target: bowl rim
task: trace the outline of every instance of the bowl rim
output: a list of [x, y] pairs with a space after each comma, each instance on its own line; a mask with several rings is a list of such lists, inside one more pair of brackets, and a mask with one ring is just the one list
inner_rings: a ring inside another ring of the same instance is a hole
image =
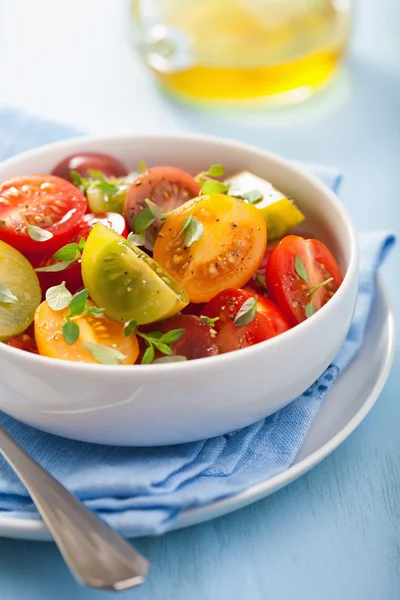
[[[282, 343], [282, 339], [288, 342], [300, 335], [307, 335], [307, 331], [317, 324], [317, 319], [328, 319], [343, 296], [348, 293], [358, 273], [358, 247], [357, 236], [350, 215], [336, 194], [325, 184], [316, 177], [304, 171], [297, 165], [277, 154], [251, 144], [224, 137], [193, 133], [159, 132], [161, 133], [146, 133], [96, 136], [90, 135], [77, 136], [31, 149], [0, 162], [0, 169], [13, 165], [22, 159], [37, 158], [38, 156], [50, 154], [52, 150], [65, 149], [67, 155], [83, 149], [86, 144], [109, 144], [132, 141], [138, 143], [142, 140], [153, 141], [170, 138], [171, 142], [184, 140], [201, 141], [216, 145], [233, 147], [244, 153], [255, 153], [273, 165], [289, 170], [306, 183], [317, 189], [339, 216], [344, 226], [345, 234], [349, 240], [349, 257], [348, 266], [341, 285], [332, 298], [309, 319], [279, 335], [241, 350], [195, 360], [152, 364], [152, 369], [147, 365], [138, 364], [130, 365], [107, 365], [91, 363], [82, 363], [53, 358], [31, 353], [0, 343], [0, 355], [18, 358], [21, 362], [53, 367], [70, 374], [87, 372], [87, 374], [118, 374], [118, 377], [133, 377], [135, 373], [143, 377], [154, 378], [155, 373], [162, 375], [168, 372], [176, 376], [184, 369], [187, 375], [193, 370], [207, 369], [214, 365], [218, 369], [229, 363], [234, 367], [244, 354], [249, 357], [262, 352], [267, 347], [272, 348]], [[77, 145], [82, 147], [77, 149]]]

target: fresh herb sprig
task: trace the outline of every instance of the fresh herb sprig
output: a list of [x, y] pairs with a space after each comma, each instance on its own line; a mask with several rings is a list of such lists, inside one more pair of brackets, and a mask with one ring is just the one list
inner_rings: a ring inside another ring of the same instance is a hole
[[201, 194], [205, 195], [212, 194], [223, 194], [227, 193], [228, 189], [227, 185], [213, 178], [220, 177], [224, 175], [224, 166], [216, 164], [218, 165], [212, 165], [207, 171], [203, 171], [195, 176], [195, 180], [202, 185]]
[[164, 220], [166, 216], [163, 211], [162, 207], [161, 207], [146, 197], [145, 201], [147, 208], [138, 213], [135, 218], [133, 223], [134, 227], [135, 233], [142, 236], [144, 235], [146, 230], [157, 220]]
[[296, 253], [294, 265], [296, 273], [307, 285], [306, 291], [309, 302], [305, 307], [305, 312], [306, 318], [310, 318], [311, 316], [315, 314], [316, 310], [315, 306], [313, 302], [314, 297], [318, 290], [327, 285], [333, 281], [333, 277], [330, 277], [324, 281], [320, 283], [313, 286], [309, 283], [308, 275], [307, 270], [300, 256]]
[[[142, 364], [150, 364], [155, 362], [155, 352], [156, 350], [168, 356], [172, 356], [171, 344], [180, 339], [185, 330], [183, 329], [177, 329], [164, 333], [157, 331], [146, 333], [142, 332], [137, 329], [137, 321], [132, 319], [124, 325], [124, 335], [128, 336], [132, 334], [135, 334], [143, 339], [146, 345], [146, 349], [142, 358]], [[160, 362], [157, 358], [157, 362]]]
[[212, 326], [219, 320], [219, 317], [212, 318], [205, 315], [200, 315], [200, 320], [205, 323]]
[[53, 234], [48, 230], [42, 228], [36, 225], [31, 225], [23, 215], [22, 218], [27, 228], [28, 233], [29, 237], [35, 241], [39, 242], [43, 242], [47, 241], [52, 238], [53, 238]]
[[187, 249], [195, 242], [200, 240], [204, 231], [203, 223], [192, 215], [187, 216], [182, 225], [182, 227], [176, 239], [178, 239], [182, 234], [184, 237], [184, 244]]
[[85, 243], [85, 239], [81, 237], [79, 243], [70, 243], [66, 245], [60, 249], [54, 254], [52, 258], [58, 262], [42, 267], [40, 267], [35, 269], [36, 272], [57, 272], [62, 271], [66, 269], [72, 264], [80, 259], [84, 248]]
[[234, 326], [242, 326], [246, 325], [250, 323], [255, 319], [257, 310], [257, 302], [256, 298], [252, 297], [246, 300], [240, 308], [236, 315], [234, 322]]
[[248, 192], [240, 193], [236, 193], [229, 191], [229, 194], [233, 196], [234, 197], [241, 199], [250, 204], [257, 204], [261, 201], [262, 201], [264, 197], [261, 191], [257, 189], [253, 189]]
[[[66, 287], [64, 281], [60, 285], [49, 288], [46, 293], [46, 299], [51, 309], [55, 311], [59, 311], [68, 308], [68, 311], [64, 318], [64, 322], [61, 329], [64, 338], [68, 345], [72, 345], [78, 340], [80, 333], [80, 329], [78, 323], [73, 319], [76, 317], [83, 317], [89, 315], [94, 317], [98, 317], [104, 313], [105, 309], [103, 308], [92, 306], [88, 300], [88, 291], [84, 289], [73, 296]], [[114, 348], [100, 344], [96, 344], [91, 342], [86, 342], [85, 347], [91, 354], [96, 361], [102, 364], [119, 365], [127, 357]]]
[[72, 170], [70, 173], [73, 183], [89, 198], [93, 192], [97, 190], [101, 191], [104, 195], [104, 201], [109, 205], [109, 210], [119, 212], [121, 209], [121, 198], [123, 198], [131, 184], [138, 176], [138, 172], [133, 172], [126, 176], [122, 177], [108, 177], [98, 170], [89, 169], [88, 172], [89, 177], [83, 177], [78, 171]]
[[62, 333], [66, 342], [71, 345], [76, 342], [79, 336], [79, 327], [77, 323], [71, 320], [73, 317], [90, 315], [96, 317], [102, 314], [106, 309], [92, 306], [88, 300], [88, 291], [84, 289], [74, 295], [66, 288], [64, 280], [60, 285], [49, 288], [46, 293], [46, 299], [51, 309], [55, 311], [59, 311], [68, 308], [68, 312], [65, 316], [65, 321], [62, 327]]

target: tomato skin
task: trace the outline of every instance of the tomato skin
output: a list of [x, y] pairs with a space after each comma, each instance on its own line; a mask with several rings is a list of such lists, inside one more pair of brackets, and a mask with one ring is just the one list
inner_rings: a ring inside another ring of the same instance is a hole
[[[62, 329], [68, 309], [53, 311], [45, 300], [39, 306], [36, 311], [34, 320], [35, 336], [39, 354], [57, 359], [99, 364], [86, 347], [86, 342], [104, 345], [118, 350], [127, 357], [122, 361], [121, 365], [134, 364], [140, 352], [136, 335], [124, 336], [123, 325], [111, 320], [103, 314], [96, 317], [90, 315], [75, 317], [74, 322], [78, 324], [80, 330], [79, 339], [70, 345], [66, 342], [62, 334]], [[95, 305], [90, 301], [91, 306]]]
[[89, 177], [88, 170], [94, 170], [101, 171], [105, 176], [109, 177], [113, 176], [118, 177], [126, 176], [128, 173], [126, 166], [119, 160], [107, 154], [91, 152], [83, 152], [77, 154], [69, 155], [57, 164], [53, 169], [52, 174], [71, 182], [73, 181], [70, 174], [72, 170], [76, 171], [83, 177]]
[[[309, 296], [309, 288], [323, 282], [332, 277], [333, 281], [317, 291], [312, 300], [315, 310], [319, 310], [334, 294], [340, 286], [343, 279], [340, 269], [331, 253], [323, 243], [315, 239], [308, 239], [295, 235], [289, 235], [282, 239], [274, 249], [266, 265], [266, 279], [269, 296], [275, 301], [292, 325], [296, 325], [306, 319], [305, 308], [310, 301]], [[296, 273], [295, 264], [296, 254], [300, 257], [306, 269], [309, 285]]]
[[[264, 218], [257, 208], [238, 199], [222, 194], [212, 194], [193, 199], [174, 211], [166, 220], [157, 238], [153, 251], [154, 259], [187, 291], [190, 302], [197, 303], [208, 302], [218, 293], [228, 287], [242, 287], [258, 269], [266, 249], [266, 226]], [[199, 240], [194, 242], [190, 247], [185, 247], [185, 239], [181, 229], [189, 216], [200, 222], [203, 230]]]
[[[83, 194], [73, 185], [63, 179], [52, 175], [41, 174], [14, 177], [2, 182], [0, 186], [0, 239], [22, 252], [38, 253], [49, 252], [58, 248], [65, 244], [71, 231], [77, 226], [86, 211], [87, 203]], [[52, 234], [52, 238], [41, 242], [33, 240], [29, 235], [24, 218], [32, 225], [36, 225]]]
[[7, 344], [12, 347], [32, 353], [38, 354], [38, 349], [34, 337], [26, 333], [24, 333], [18, 336], [14, 336], [8, 339]]
[[[165, 320], [139, 329], [149, 332], [157, 330], [163, 333], [177, 329], [186, 329], [180, 338], [171, 344], [172, 355], [183, 355], [189, 360], [213, 356], [218, 354], [218, 346], [216, 340], [217, 335], [214, 329], [209, 325], [201, 320], [198, 316], [192, 315], [180, 314]], [[155, 358], [159, 358], [166, 355], [156, 351]], [[142, 349], [142, 354], [145, 349], [143, 344]]]
[[[286, 331], [291, 328], [289, 322], [276, 305], [270, 300], [258, 294], [247, 290], [231, 288], [223, 291], [210, 301], [203, 310], [202, 314], [211, 318], [220, 317], [213, 326], [217, 332], [217, 341], [221, 353], [229, 352], [240, 349], [259, 343]], [[235, 326], [234, 321], [239, 310], [248, 298], [255, 298], [257, 302], [257, 311], [254, 320], [244, 326]]]
[[[71, 236], [67, 243], [79, 243], [80, 239], [86, 239], [96, 223], [100, 223], [112, 229], [125, 238], [128, 233], [125, 220], [122, 216], [116, 213], [108, 213], [96, 214], [88, 213], [83, 216], [81, 221], [71, 234]], [[47, 290], [51, 287], [59, 285], [64, 281], [67, 288], [73, 294], [83, 287], [83, 283], [81, 269], [81, 259], [69, 265], [66, 270], [55, 272], [37, 272], [40, 285], [44, 296]], [[41, 267], [57, 263], [52, 257], [54, 253], [48, 254], [37, 254], [27, 255], [27, 257], [35, 269]]]
[[[134, 230], [134, 219], [140, 212], [147, 208], [146, 199], [149, 199], [158, 205], [163, 207], [164, 212], [168, 212], [174, 210], [185, 202], [199, 195], [201, 187], [190, 174], [178, 168], [165, 166], [158, 166], [149, 169], [137, 177], [137, 178], [131, 185], [126, 196], [123, 213], [132, 231]], [[156, 222], [151, 228], [157, 232], [160, 228], [161, 224]]]

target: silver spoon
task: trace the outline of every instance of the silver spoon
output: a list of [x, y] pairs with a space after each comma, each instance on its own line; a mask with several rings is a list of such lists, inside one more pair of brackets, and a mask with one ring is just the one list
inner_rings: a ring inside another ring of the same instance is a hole
[[144, 580], [149, 567], [149, 562], [121, 537], [89, 510], [25, 452], [4, 429], [0, 426], [0, 453], [10, 465], [26, 487], [72, 573], [84, 585], [99, 589], [120, 591], [141, 584]]

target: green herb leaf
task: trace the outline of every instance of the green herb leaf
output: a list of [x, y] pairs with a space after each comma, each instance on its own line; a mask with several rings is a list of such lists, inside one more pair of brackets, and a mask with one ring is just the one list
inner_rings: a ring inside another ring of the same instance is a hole
[[308, 297], [310, 301], [311, 303], [317, 291], [323, 287], [327, 285], [333, 281], [333, 277], [331, 277], [317, 285], [313, 286], [308, 289]]
[[124, 327], [123, 332], [125, 336], [128, 336], [134, 333], [136, 334], [137, 328], [137, 321], [133, 319], [131, 319], [131, 320], [126, 323], [125, 323]]
[[49, 231], [41, 228], [35, 225], [31, 225], [26, 219], [25, 217], [21, 217], [27, 226], [28, 232], [29, 237], [35, 241], [39, 242], [43, 242], [53, 238], [53, 234]]
[[199, 183], [201, 183], [209, 177], [219, 177], [224, 175], [224, 167], [221, 165], [213, 165], [208, 169], [210, 170], [201, 172], [196, 176], [195, 175], [195, 180]]
[[312, 302], [311, 302], [307, 304], [305, 308], [305, 314], [307, 319], [314, 315], [316, 311], [315, 307]]
[[214, 326], [215, 322], [219, 320], [219, 317], [211, 318], [207, 316], [203, 315], [200, 315], [200, 320], [205, 323], [212, 326], [213, 324]]
[[80, 186], [82, 185], [84, 180], [83, 179], [79, 172], [75, 170], [71, 170], [70, 173], [71, 178], [74, 184], [79, 187]]
[[172, 351], [169, 345], [166, 344], [158, 341], [156, 345], [156, 348], [161, 352], [164, 354], [168, 355], [172, 355]]
[[120, 242], [125, 245], [126, 245], [126, 241], [128, 242], [129, 242], [136, 246], [144, 246], [146, 242], [144, 235], [141, 235], [130, 232], [127, 238], [127, 240], [123, 242]]
[[164, 215], [162, 207], [161, 207], [146, 197], [145, 201], [148, 207], [156, 219], [162, 219]]
[[149, 346], [146, 350], [142, 358], [141, 364], [150, 364], [153, 362], [155, 354], [154, 349], [152, 346]]
[[102, 364], [115, 365], [121, 364], [122, 361], [127, 358], [127, 357], [117, 350], [111, 347], [99, 344], [92, 343], [86, 341], [85, 346], [89, 351], [95, 359], [98, 362]]
[[105, 312], [105, 310], [104, 308], [96, 307], [90, 307], [89, 309], [88, 307], [87, 314], [89, 315], [97, 317]]
[[68, 306], [69, 308], [69, 312], [66, 318], [76, 315], [81, 315], [85, 311], [87, 307], [88, 291], [87, 289], [83, 289], [83, 290], [74, 295], [71, 300]]
[[295, 270], [299, 277], [305, 281], [307, 284], [308, 282], [308, 274], [305, 266], [301, 258], [297, 253], [295, 256]]
[[51, 309], [55, 311], [58, 311], [68, 307], [72, 299], [72, 295], [66, 287], [64, 281], [60, 285], [51, 287], [47, 290], [45, 296], [48, 303]]
[[158, 340], [162, 338], [164, 334], [163, 333], [158, 331], [154, 331], [147, 334], [141, 334], [142, 336], [143, 337], [150, 341]]
[[203, 225], [200, 221], [191, 215], [190, 215], [184, 220], [181, 231], [179, 235], [184, 234], [184, 243], [187, 248], [191, 246], [195, 241], [199, 241], [201, 238], [204, 230]]
[[182, 355], [171, 355], [169, 356], [164, 356], [153, 360], [153, 364], [160, 363], [169, 363], [187, 361], [186, 357]]
[[54, 260], [67, 261], [73, 261], [79, 259], [81, 249], [79, 243], [69, 243], [57, 251], [53, 256]]
[[263, 199], [263, 195], [262, 192], [256, 189], [254, 189], [250, 191], [245, 193], [241, 196], [243, 199], [249, 203], [253, 204], [257, 204], [259, 202]]
[[71, 260], [67, 261], [62, 261], [52, 264], [48, 265], [44, 267], [40, 267], [35, 269], [36, 272], [58, 272], [62, 271], [66, 269], [72, 264], [76, 261], [74, 260]]
[[99, 179], [101, 181], [105, 181], [105, 177], [104, 173], [99, 170], [92, 169], [88, 169], [88, 171], [87, 171], [90, 176], [90, 177]]
[[155, 217], [152, 211], [148, 208], [142, 211], [135, 217], [134, 222], [134, 229], [136, 234], [143, 235], [147, 228], [155, 222]]
[[79, 333], [80, 333], [78, 324], [72, 321], [67, 321], [63, 324], [62, 329], [62, 333], [65, 340], [69, 345], [71, 345], [75, 343], [79, 337]]
[[160, 342], [164, 343], [165, 344], [170, 344], [180, 339], [181, 337], [185, 331], [185, 329], [176, 329], [170, 331], [166, 333], [160, 338]]
[[239, 310], [235, 318], [234, 323], [235, 326], [241, 326], [246, 325], [253, 321], [256, 315], [257, 307], [257, 300], [254, 298], [248, 298], [243, 304]]
[[81, 251], [83, 251], [85, 244], [85, 238], [82, 237], [79, 242], [78, 244], [80, 252]]
[[147, 166], [145, 162], [143, 161], [139, 161], [139, 169], [141, 173], [146, 171], [147, 170]]
[[100, 190], [105, 194], [108, 196], [116, 194], [120, 191], [120, 187], [117, 185], [108, 181], [100, 181], [100, 182], [96, 184], [96, 188]]
[[228, 190], [228, 186], [225, 184], [219, 181], [211, 179], [207, 179], [203, 185], [201, 190], [201, 194], [205, 195], [216, 194], [226, 194]]
[[0, 283], [0, 303], [14, 303], [18, 302], [18, 298], [4, 285]]

